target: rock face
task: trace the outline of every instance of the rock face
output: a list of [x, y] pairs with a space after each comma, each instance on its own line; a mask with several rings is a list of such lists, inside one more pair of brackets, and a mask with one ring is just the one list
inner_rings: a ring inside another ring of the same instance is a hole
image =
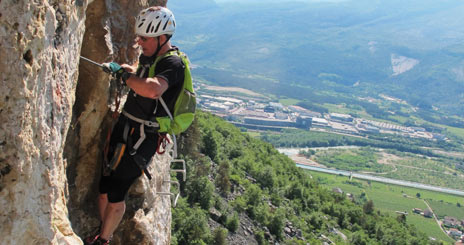
[[79, 239], [72, 230], [67, 215], [66, 164], [63, 158], [63, 149], [65, 138], [71, 119], [71, 112], [78, 73], [78, 60], [84, 28], [85, 8], [62, 1], [51, 2], [45, 1], [0, 1], [0, 34], [1, 38], [0, 61], [1, 85], [0, 108], [1, 129], [0, 134], [1, 149], [0, 154], [0, 216], [2, 244], [55, 244], [78, 243]]
[[[115, 61], [121, 63], [132, 63], [137, 59], [138, 51], [132, 47], [134, 18], [140, 10], [150, 5], [165, 5], [166, 1], [118, 0], [112, 1], [98, 0], [92, 1], [82, 0], [66, 1], [0, 0], [0, 130], [0, 216], [2, 244], [83, 244], [80, 238], [92, 233], [98, 225], [98, 216], [96, 207], [97, 185], [100, 172], [101, 153], [110, 119], [109, 105], [113, 102], [108, 76], [95, 67], [80, 61], [79, 56], [84, 56], [99, 62]], [[151, 182], [143, 178], [131, 189], [125, 217], [115, 234], [113, 244], [170, 244], [170, 196], [159, 195], [155, 192], [169, 192], [169, 154], [157, 156], [157, 164], [152, 164], [150, 172], [155, 176]]]

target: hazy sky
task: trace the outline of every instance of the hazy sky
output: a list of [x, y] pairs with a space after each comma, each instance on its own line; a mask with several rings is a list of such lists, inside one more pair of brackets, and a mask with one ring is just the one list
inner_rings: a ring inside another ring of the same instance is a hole
[[249, 2], [247, 3], [254, 2], [277, 2], [275, 3], [282, 2], [340, 2], [351, 1], [349, 0], [216, 0], [214, 1], [218, 3], [233, 2]]

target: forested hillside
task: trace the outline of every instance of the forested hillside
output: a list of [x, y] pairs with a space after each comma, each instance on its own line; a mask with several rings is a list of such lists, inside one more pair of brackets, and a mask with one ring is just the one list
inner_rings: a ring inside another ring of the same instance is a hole
[[187, 163], [187, 181], [181, 183], [182, 196], [173, 210], [172, 235], [172, 244], [273, 244], [277, 241], [281, 244], [320, 244], [328, 240], [341, 244], [422, 244], [433, 243], [421, 232], [405, 223], [406, 216], [393, 217], [376, 210], [374, 202], [356, 195], [352, 201], [343, 194], [339, 194], [325, 188], [312, 179], [310, 175], [297, 167], [290, 159], [280, 153], [269, 144], [253, 138], [243, 133], [236, 127], [208, 113], [199, 112], [193, 125], [180, 140], [180, 149]]

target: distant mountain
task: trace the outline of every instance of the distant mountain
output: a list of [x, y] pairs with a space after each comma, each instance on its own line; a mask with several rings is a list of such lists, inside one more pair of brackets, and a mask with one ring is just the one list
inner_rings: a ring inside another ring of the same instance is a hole
[[[340, 1], [216, 1], [182, 1], [171, 1], [169, 7], [175, 12], [179, 30], [174, 39], [189, 55], [193, 63], [201, 67], [193, 73], [216, 83], [241, 86], [267, 93], [279, 93], [282, 86], [295, 86], [296, 91], [303, 87], [312, 91], [334, 91], [348, 96], [383, 93], [406, 100], [416, 106], [422, 106], [429, 109], [433, 106], [458, 115], [464, 115], [464, 24], [464, 2], [457, 0], [435, 1], [431, 0], [391, 1], [354, 0]], [[269, 79], [254, 79], [250, 82], [249, 75], [258, 75]], [[269, 86], [269, 80], [278, 81], [281, 86]], [[338, 79], [327, 79], [327, 74]]]
[[167, 7], [171, 9], [171, 10], [175, 10], [175, 15], [182, 15], [185, 13], [196, 13], [206, 11], [211, 11], [217, 8], [218, 8], [218, 6], [214, 0], [197, 0], [193, 1], [185, 0], [176, 0], [174, 1], [168, 1]]

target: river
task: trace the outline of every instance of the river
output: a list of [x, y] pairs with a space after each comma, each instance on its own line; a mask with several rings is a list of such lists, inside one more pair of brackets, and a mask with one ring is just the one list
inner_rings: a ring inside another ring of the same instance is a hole
[[279, 152], [284, 154], [288, 156], [296, 155], [298, 154], [300, 150], [302, 150], [306, 151], [310, 149], [315, 150], [319, 150], [338, 149], [354, 149], [361, 148], [358, 146], [335, 146], [333, 147], [324, 147], [298, 148], [276, 148]]
[[398, 185], [417, 188], [420, 189], [428, 190], [446, 193], [460, 196], [464, 196], [464, 191], [453, 189], [434, 186], [413, 182], [406, 181], [387, 178], [383, 177], [375, 176], [364, 174], [355, 173], [347, 171], [333, 169], [323, 168], [313, 166], [309, 166], [297, 163], [296, 166], [308, 170], [321, 172], [340, 175], [348, 176], [352, 175], [353, 178], [376, 181], [379, 182]]
[[[296, 163], [296, 166], [308, 170], [340, 175], [349, 176], [351, 175], [354, 178], [375, 181], [384, 183], [404, 186], [433, 191], [451, 194], [460, 196], [464, 196], [464, 191], [454, 189], [435, 186], [419, 183], [401, 180], [392, 179], [383, 177], [357, 173], [342, 170], [332, 169], [314, 166], [310, 166], [302, 164]], [[298, 154], [301, 149], [295, 148], [279, 148], [278, 151], [289, 156]]]

